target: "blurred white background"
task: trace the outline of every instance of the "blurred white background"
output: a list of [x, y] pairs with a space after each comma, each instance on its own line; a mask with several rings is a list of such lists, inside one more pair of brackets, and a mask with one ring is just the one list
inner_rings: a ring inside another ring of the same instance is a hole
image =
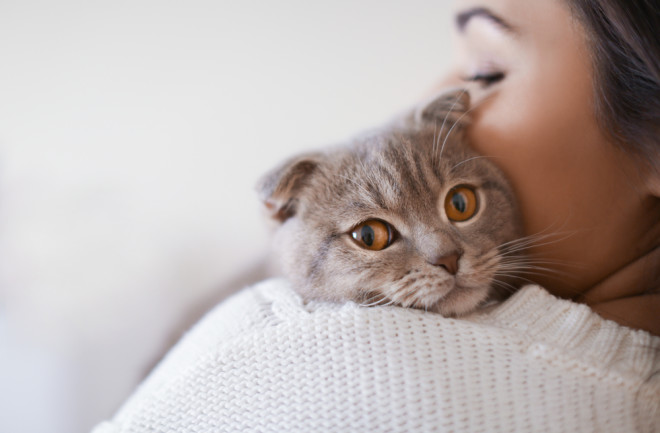
[[366, 1], [335, 0], [330, 2], [209, 0], [167, 1], [147, 0], [75, 1], [3, 0], [0, 4], [0, 432], [85, 432], [100, 420], [111, 417], [180, 328], [209, 299], [220, 300], [235, 279], [249, 270], [267, 251], [268, 238], [253, 185], [261, 174], [293, 153], [332, 143], [382, 122], [424, 96], [449, 65], [450, 7], [448, 0]]

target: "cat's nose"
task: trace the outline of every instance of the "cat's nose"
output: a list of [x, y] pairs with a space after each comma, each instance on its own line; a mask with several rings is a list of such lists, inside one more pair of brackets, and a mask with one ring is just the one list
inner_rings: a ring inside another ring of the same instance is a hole
[[432, 264], [443, 268], [450, 274], [455, 276], [458, 271], [458, 263], [460, 256], [457, 252], [437, 257], [430, 262]]

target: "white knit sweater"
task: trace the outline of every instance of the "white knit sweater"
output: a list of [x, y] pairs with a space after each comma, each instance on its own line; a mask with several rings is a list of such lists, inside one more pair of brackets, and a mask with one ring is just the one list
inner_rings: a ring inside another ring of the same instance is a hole
[[270, 280], [242, 292], [216, 307], [177, 345], [110, 422], [101, 423], [93, 433], [146, 432], [622, 432], [660, 432], [660, 338], [601, 319], [587, 307], [555, 298], [537, 286], [527, 286], [504, 303], [459, 320], [414, 310], [394, 307], [363, 308], [353, 304], [303, 303], [284, 280]]

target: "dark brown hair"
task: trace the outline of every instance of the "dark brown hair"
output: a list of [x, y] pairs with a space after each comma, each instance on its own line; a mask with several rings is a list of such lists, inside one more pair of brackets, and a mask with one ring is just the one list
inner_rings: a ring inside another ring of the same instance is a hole
[[660, 2], [656, 0], [566, 0], [585, 29], [588, 36], [594, 65], [596, 115], [603, 129], [623, 148], [642, 160], [655, 174], [660, 176]]

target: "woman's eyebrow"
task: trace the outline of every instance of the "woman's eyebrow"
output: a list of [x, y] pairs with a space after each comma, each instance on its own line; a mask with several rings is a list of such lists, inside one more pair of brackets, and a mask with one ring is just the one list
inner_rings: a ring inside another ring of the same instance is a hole
[[481, 7], [476, 7], [458, 13], [455, 17], [455, 22], [458, 29], [462, 32], [472, 18], [478, 17], [487, 19], [496, 24], [509, 33], [516, 34], [518, 33], [516, 28], [511, 24], [501, 17], [497, 15], [487, 8]]

